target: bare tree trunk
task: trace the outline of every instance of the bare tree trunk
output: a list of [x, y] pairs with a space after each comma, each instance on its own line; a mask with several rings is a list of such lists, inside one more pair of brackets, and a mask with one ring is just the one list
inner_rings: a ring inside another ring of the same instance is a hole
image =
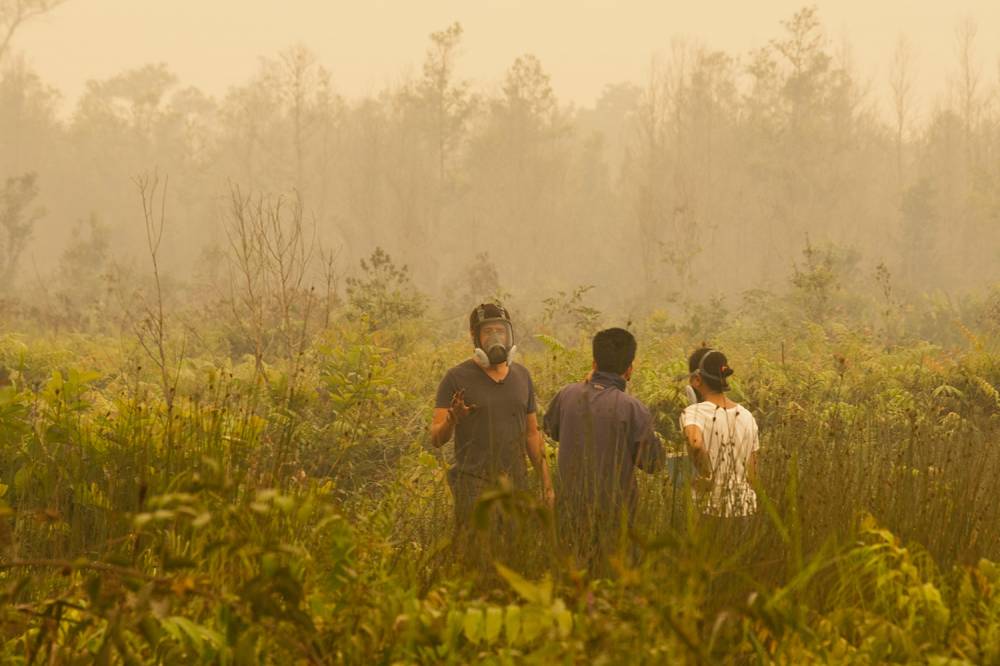
[[67, 0], [0, 0], [0, 63], [2, 63], [15, 35], [20, 27], [33, 18], [43, 15], [65, 2]]
[[911, 119], [913, 100], [913, 83], [914, 75], [912, 62], [913, 58], [912, 49], [904, 36], [900, 36], [891, 63], [889, 77], [895, 121], [897, 186], [901, 193], [905, 185], [903, 157], [904, 144], [906, 129]]
[[[160, 252], [165, 224], [168, 178], [163, 179], [162, 186], [158, 175], [143, 174], [136, 177], [135, 181], [141, 200], [148, 251], [151, 261], [153, 277], [153, 295], [152, 302], [143, 297], [143, 317], [135, 326], [138, 342], [159, 371], [161, 387], [166, 408], [165, 425], [166, 473], [170, 473], [173, 448], [175, 400], [181, 365], [184, 359], [186, 342], [182, 339], [175, 358], [171, 358], [170, 342], [165, 312], [160, 263]], [[145, 477], [149, 466], [149, 442], [147, 441], [143, 458], [142, 487], [148, 487]]]

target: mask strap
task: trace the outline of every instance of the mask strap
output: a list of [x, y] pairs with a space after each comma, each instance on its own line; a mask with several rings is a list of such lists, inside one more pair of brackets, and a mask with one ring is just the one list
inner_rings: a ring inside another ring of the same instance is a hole
[[705, 371], [705, 363], [707, 358], [713, 353], [720, 353], [714, 349], [708, 349], [700, 359], [698, 368], [696, 372], [699, 376], [706, 377], [717, 380], [721, 382], [723, 378]]

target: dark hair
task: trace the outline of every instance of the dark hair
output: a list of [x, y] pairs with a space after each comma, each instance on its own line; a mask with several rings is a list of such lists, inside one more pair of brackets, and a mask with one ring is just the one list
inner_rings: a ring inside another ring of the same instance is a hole
[[593, 356], [598, 371], [624, 374], [635, 359], [637, 344], [633, 335], [625, 329], [619, 328], [610, 328], [599, 332], [593, 337]]
[[702, 347], [694, 351], [688, 359], [689, 372], [693, 374], [701, 369], [700, 376], [707, 386], [714, 391], [721, 392], [729, 389], [727, 378], [733, 374], [733, 369], [729, 367], [727, 358], [721, 351], [706, 347]]
[[503, 306], [492, 303], [483, 303], [474, 308], [470, 315], [469, 322], [470, 330], [477, 331], [482, 321], [488, 319], [500, 319], [510, 321], [510, 317], [508, 311]]

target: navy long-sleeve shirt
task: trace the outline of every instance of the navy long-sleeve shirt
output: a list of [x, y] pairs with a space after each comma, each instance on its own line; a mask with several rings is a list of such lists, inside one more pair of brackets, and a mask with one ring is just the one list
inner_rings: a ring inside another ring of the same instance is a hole
[[595, 372], [591, 381], [572, 384], [563, 388], [550, 402], [544, 418], [544, 429], [551, 438], [559, 442], [558, 467], [560, 505], [571, 511], [607, 515], [626, 510], [630, 520], [634, 515], [637, 499], [636, 467], [648, 472], [655, 471], [662, 463], [664, 453], [662, 445], [653, 430], [651, 414], [642, 402], [624, 392], [625, 382], [623, 377], [609, 373]]

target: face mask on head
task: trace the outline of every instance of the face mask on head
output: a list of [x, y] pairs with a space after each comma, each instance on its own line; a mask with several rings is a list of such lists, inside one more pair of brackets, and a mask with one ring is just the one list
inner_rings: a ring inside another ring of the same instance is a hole
[[[473, 359], [483, 368], [493, 365], [498, 365], [504, 362], [512, 363], [517, 347], [511, 344], [513, 338], [511, 324], [504, 320], [495, 320], [491, 322], [484, 322], [484, 325], [488, 323], [493, 325], [479, 335], [479, 343], [474, 350]], [[501, 327], [495, 326], [496, 321], [504, 325]]]

